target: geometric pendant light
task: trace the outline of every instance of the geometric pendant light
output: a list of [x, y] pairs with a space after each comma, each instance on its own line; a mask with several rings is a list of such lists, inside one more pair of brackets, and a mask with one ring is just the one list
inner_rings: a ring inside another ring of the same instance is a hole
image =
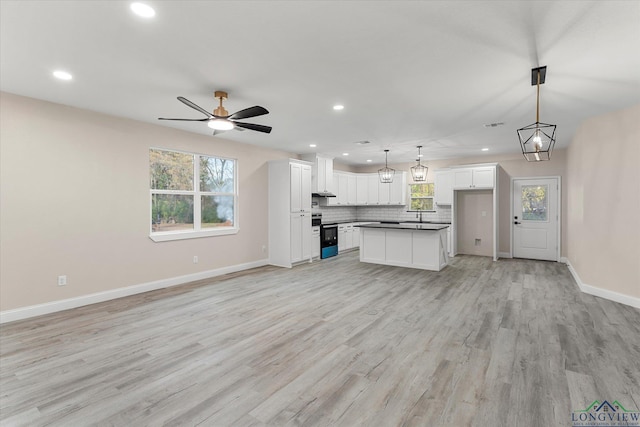
[[389, 150], [385, 148], [384, 153], [385, 151], [385, 167], [378, 170], [380, 181], [382, 183], [392, 183], [395, 172], [395, 170], [391, 168], [388, 167], [387, 162], [387, 158]]
[[427, 178], [428, 167], [421, 165], [421, 154], [420, 149], [421, 151], [422, 146], [417, 146], [419, 153], [417, 161], [419, 161], [417, 165], [410, 168], [414, 183], [415, 182], [425, 182]]
[[532, 124], [519, 129], [517, 131], [522, 152], [526, 160], [530, 162], [550, 160], [555, 142], [555, 137], [556, 125], [539, 122], [539, 110], [540, 84], [544, 84], [546, 75], [546, 66], [532, 69], [532, 85], [537, 85], [536, 122]]

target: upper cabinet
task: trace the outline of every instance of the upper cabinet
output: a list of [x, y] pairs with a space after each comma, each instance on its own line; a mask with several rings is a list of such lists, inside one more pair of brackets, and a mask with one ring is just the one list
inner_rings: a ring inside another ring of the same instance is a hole
[[379, 176], [377, 173], [371, 174], [362, 174], [346, 172], [335, 172], [333, 192], [337, 197], [326, 198], [326, 204], [330, 206], [355, 206], [400, 205], [406, 205], [406, 172], [397, 172], [392, 183], [380, 183]]
[[[496, 167], [492, 165], [493, 166], [480, 166], [474, 167], [454, 168], [450, 169], [453, 176], [453, 189], [492, 189], [495, 185], [495, 175]], [[438, 191], [436, 183], [436, 192]]]
[[294, 163], [290, 163], [290, 210], [292, 213], [301, 212], [311, 212], [311, 187], [310, 185], [312, 173], [310, 166], [306, 164]]
[[453, 200], [453, 172], [449, 169], [444, 170], [435, 170], [434, 175], [435, 203], [438, 205], [451, 205]]
[[317, 156], [304, 156], [305, 160], [311, 161], [313, 163], [311, 179], [311, 193], [326, 193], [335, 192], [333, 179], [334, 175], [333, 170], [333, 160], [332, 158]]

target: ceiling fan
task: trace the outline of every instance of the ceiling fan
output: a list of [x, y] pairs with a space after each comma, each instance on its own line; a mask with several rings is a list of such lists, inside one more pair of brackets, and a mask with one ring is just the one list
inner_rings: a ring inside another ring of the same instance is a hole
[[235, 129], [241, 131], [247, 129], [267, 133], [271, 133], [272, 127], [263, 125], [241, 122], [239, 120], [255, 117], [267, 114], [270, 112], [261, 106], [255, 106], [241, 110], [230, 115], [227, 110], [223, 107], [223, 99], [227, 99], [228, 95], [223, 91], [215, 91], [214, 96], [220, 100], [219, 106], [211, 113], [185, 98], [180, 96], [177, 99], [188, 106], [206, 115], [208, 117], [201, 119], [161, 118], [159, 120], [195, 121], [206, 122], [208, 126], [214, 130], [214, 134], [224, 131]]

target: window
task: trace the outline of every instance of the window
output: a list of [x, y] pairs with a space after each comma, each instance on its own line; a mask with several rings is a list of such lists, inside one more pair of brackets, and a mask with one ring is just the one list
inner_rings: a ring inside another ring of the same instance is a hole
[[155, 241], [171, 240], [236, 233], [238, 229], [236, 216], [237, 212], [236, 160], [220, 158], [197, 154], [151, 148], [149, 153], [150, 168], [151, 238]]
[[424, 184], [410, 184], [410, 206], [409, 211], [435, 211], [434, 206], [434, 183], [426, 183]]
[[522, 202], [522, 216], [523, 220], [548, 222], [547, 213], [547, 201], [548, 185], [542, 185], [538, 186], [534, 185], [523, 185], [521, 198]]

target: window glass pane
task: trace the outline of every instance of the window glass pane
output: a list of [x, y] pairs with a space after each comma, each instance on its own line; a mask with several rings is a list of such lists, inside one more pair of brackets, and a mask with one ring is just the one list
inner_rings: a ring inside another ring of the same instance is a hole
[[200, 159], [200, 191], [213, 192], [230, 193], [234, 193], [234, 160], [222, 159], [202, 156]]
[[189, 195], [157, 194], [152, 194], [152, 230], [155, 232], [184, 230], [192, 230], [194, 221], [193, 216], [193, 196]]
[[433, 207], [433, 199], [431, 198], [424, 198], [420, 199], [411, 199], [411, 205], [410, 210], [427, 210], [431, 211], [434, 210]]
[[522, 185], [522, 217], [524, 220], [539, 221], [547, 221], [547, 200], [548, 186], [546, 185], [538, 186]]
[[193, 155], [169, 151], [150, 149], [150, 171], [151, 189], [162, 190], [174, 190], [193, 191]]
[[428, 197], [434, 195], [434, 183], [427, 183], [425, 184], [410, 184], [411, 190], [411, 197]]
[[202, 228], [226, 227], [230, 227], [234, 226], [234, 196], [201, 196], [201, 208]]

